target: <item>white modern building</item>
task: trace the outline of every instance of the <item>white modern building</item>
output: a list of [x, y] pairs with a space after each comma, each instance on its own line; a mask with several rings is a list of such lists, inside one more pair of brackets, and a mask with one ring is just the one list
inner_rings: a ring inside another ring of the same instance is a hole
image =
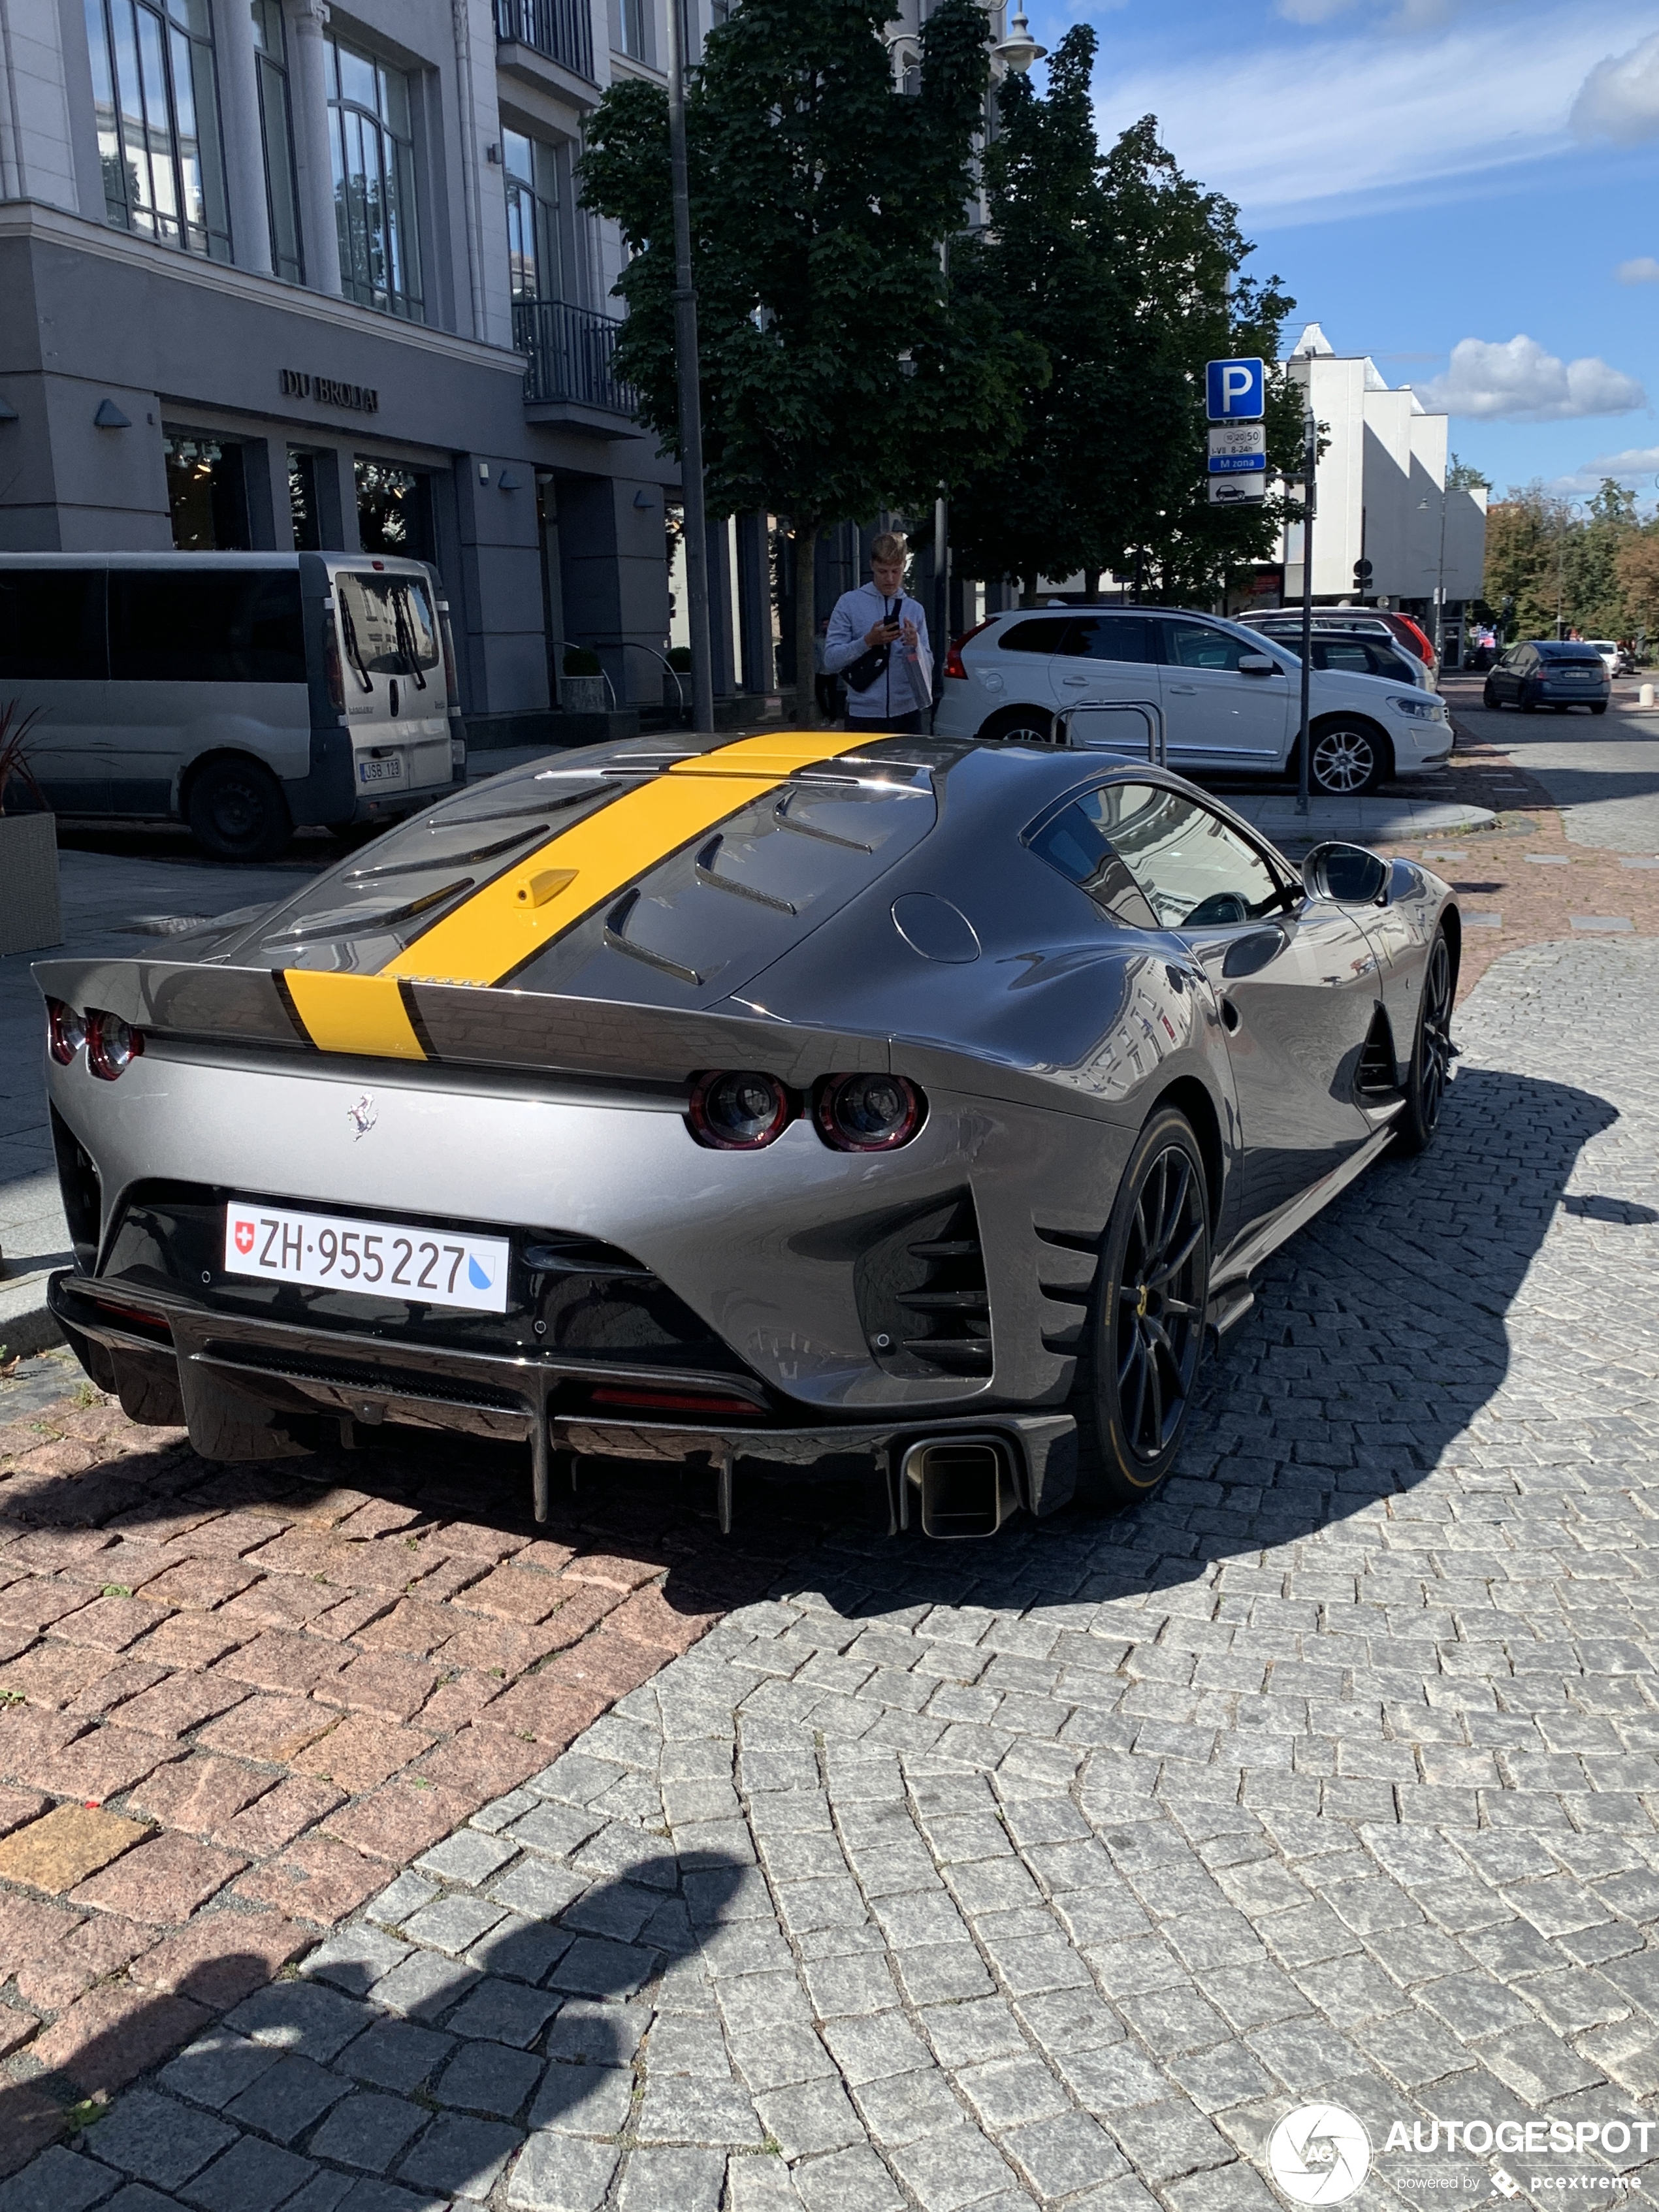
[[[1455, 629], [1464, 603], [1480, 595], [1483, 578], [1487, 494], [1484, 489], [1447, 489], [1449, 416], [1428, 410], [1409, 386], [1390, 388], [1369, 356], [1340, 356], [1316, 323], [1307, 325], [1288, 357], [1288, 374], [1302, 388], [1328, 443], [1317, 467], [1312, 589], [1317, 602], [1360, 601], [1397, 608], [1431, 625], [1438, 595], [1445, 627]], [[1293, 525], [1285, 532], [1281, 551], [1284, 599], [1299, 603], [1304, 589], [1302, 529]], [[1357, 583], [1356, 563], [1370, 563], [1370, 579]]]

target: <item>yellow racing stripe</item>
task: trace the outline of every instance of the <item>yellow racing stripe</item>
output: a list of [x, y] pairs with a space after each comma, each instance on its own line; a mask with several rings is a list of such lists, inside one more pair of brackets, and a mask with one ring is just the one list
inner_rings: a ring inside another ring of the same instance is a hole
[[283, 971], [290, 1000], [312, 1042], [321, 1051], [422, 1060], [426, 1055], [407, 1014], [397, 981], [390, 977], [296, 969]]
[[543, 947], [693, 839], [783, 783], [794, 770], [837, 756], [850, 740], [828, 733], [782, 733], [748, 738], [678, 763], [648, 783], [623, 789], [610, 804], [555, 836], [440, 920], [386, 965], [381, 976], [475, 986], [495, 984], [516, 970]]

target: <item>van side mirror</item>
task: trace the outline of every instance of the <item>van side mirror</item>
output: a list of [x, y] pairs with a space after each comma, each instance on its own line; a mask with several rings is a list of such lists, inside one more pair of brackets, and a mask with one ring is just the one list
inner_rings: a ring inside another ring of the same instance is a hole
[[1370, 850], [1352, 844], [1332, 842], [1316, 847], [1308, 854], [1302, 865], [1303, 883], [1310, 897], [1352, 906], [1387, 904], [1393, 877], [1390, 863]]
[[1238, 672], [1251, 676], [1265, 676], [1282, 673], [1280, 664], [1268, 655], [1255, 653], [1248, 653], [1242, 656], [1237, 664]]

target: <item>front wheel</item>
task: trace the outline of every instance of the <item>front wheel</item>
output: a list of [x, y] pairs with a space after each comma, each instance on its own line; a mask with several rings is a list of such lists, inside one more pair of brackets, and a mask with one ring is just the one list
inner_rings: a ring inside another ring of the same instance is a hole
[[293, 820], [279, 781], [261, 763], [234, 756], [209, 762], [196, 776], [190, 789], [187, 811], [190, 827], [198, 844], [216, 860], [262, 861], [277, 858], [287, 848], [293, 835]]
[[1450, 1024], [1454, 989], [1453, 962], [1444, 927], [1437, 930], [1425, 967], [1422, 998], [1406, 1088], [1406, 1106], [1397, 1122], [1394, 1149], [1409, 1156], [1425, 1151], [1436, 1134], [1444, 1100], [1451, 1054]]
[[1185, 1430], [1204, 1346], [1210, 1256], [1207, 1186], [1202, 1158], [1191, 1126], [1179, 1111], [1168, 1107], [1155, 1114], [1140, 1133], [1124, 1173], [1107, 1229], [1074, 1397], [1079, 1441], [1079, 1497], [1085, 1503], [1115, 1508], [1145, 1497], [1158, 1486], [1176, 1461]]
[[1386, 741], [1365, 722], [1337, 719], [1316, 727], [1312, 733], [1310, 767], [1310, 787], [1325, 796], [1352, 797], [1373, 793], [1383, 781], [1390, 765]]

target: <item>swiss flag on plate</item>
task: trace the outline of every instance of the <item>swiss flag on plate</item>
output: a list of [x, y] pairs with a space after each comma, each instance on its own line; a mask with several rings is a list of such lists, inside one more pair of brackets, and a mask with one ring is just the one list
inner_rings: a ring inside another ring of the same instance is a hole
[[234, 1225], [234, 1241], [238, 1251], [245, 1256], [252, 1251], [255, 1236], [255, 1226], [251, 1221], [237, 1221]]

